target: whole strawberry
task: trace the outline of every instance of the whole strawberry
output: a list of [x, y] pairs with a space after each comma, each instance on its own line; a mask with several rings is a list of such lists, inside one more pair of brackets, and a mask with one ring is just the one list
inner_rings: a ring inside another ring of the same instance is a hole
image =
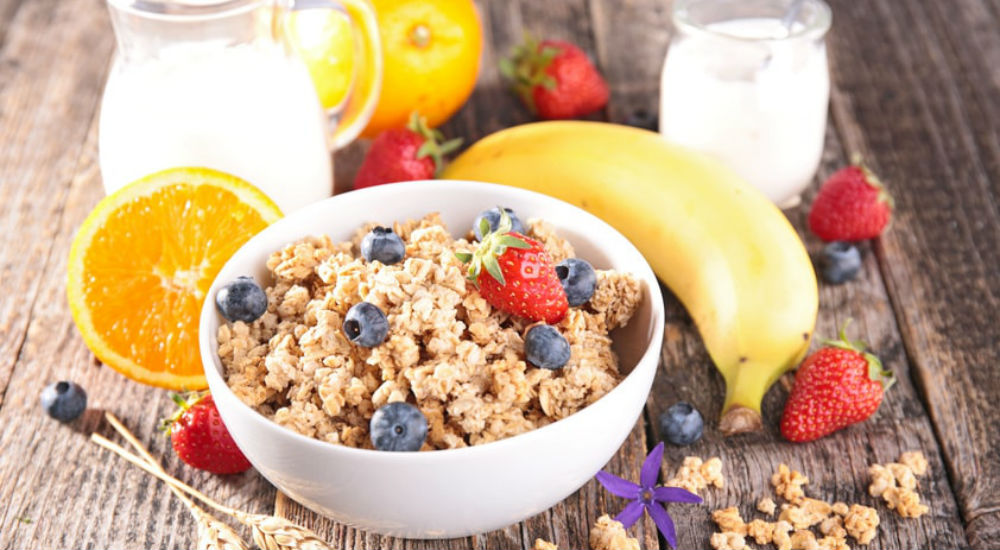
[[884, 370], [878, 357], [864, 351], [864, 344], [860, 342], [850, 343], [842, 329], [840, 341], [826, 341], [826, 346], [809, 356], [798, 369], [793, 387], [786, 404], [780, 426], [782, 435], [791, 442], [804, 442], [814, 440], [866, 419], [876, 411], [882, 401], [884, 393], [895, 381], [892, 372]]
[[889, 222], [893, 205], [891, 197], [873, 173], [863, 166], [856, 164], [837, 171], [825, 181], [813, 203], [808, 218], [809, 225], [812, 232], [825, 241], [856, 241], [870, 239], [878, 236]]
[[246, 471], [251, 465], [237, 446], [223, 423], [211, 395], [196, 395], [187, 401], [178, 395], [171, 396], [181, 409], [173, 417], [166, 420], [163, 427], [170, 437], [173, 449], [181, 460], [192, 467], [219, 474], [230, 474]]
[[609, 90], [606, 82], [582, 50], [570, 42], [549, 40], [539, 43], [528, 36], [523, 44], [515, 48], [511, 59], [504, 59], [500, 65], [501, 72], [513, 82], [514, 89], [527, 107], [543, 119], [564, 119], [582, 116], [606, 106], [609, 96]]
[[480, 229], [484, 237], [474, 254], [456, 253], [462, 261], [469, 263], [469, 279], [475, 281], [482, 296], [494, 307], [508, 313], [520, 316], [533, 321], [543, 321], [549, 324], [558, 323], [566, 314], [568, 307], [566, 295], [557, 275], [553, 264], [541, 243], [519, 233], [511, 232], [512, 222], [505, 209], [500, 208], [500, 220], [495, 231], [491, 232], [489, 222], [483, 218]]
[[435, 178], [443, 165], [443, 157], [458, 148], [463, 140], [459, 138], [440, 143], [444, 138], [440, 131], [429, 129], [424, 118], [413, 112], [407, 128], [395, 128], [384, 131], [375, 138], [360, 167], [354, 182], [355, 189], [396, 182], [429, 179]]

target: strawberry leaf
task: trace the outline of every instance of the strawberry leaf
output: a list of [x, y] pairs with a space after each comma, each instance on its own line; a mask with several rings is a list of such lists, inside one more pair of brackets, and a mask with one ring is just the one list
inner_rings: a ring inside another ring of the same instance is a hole
[[498, 242], [505, 247], [521, 249], [528, 249], [532, 247], [530, 245], [522, 239], [509, 234], [505, 234], [500, 238]]
[[456, 252], [455, 255], [462, 263], [466, 263], [470, 262], [473, 258], [473, 254], [466, 252]]
[[496, 256], [491, 254], [484, 257], [483, 264], [489, 274], [501, 285], [506, 285], [505, 280]]

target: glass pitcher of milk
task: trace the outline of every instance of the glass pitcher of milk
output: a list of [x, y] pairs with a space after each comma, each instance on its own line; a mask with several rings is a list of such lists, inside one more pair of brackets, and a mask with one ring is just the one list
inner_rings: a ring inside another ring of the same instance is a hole
[[669, 140], [713, 155], [728, 165], [782, 208], [796, 205], [818, 167], [823, 148], [829, 93], [829, 79], [824, 38], [832, 20], [829, 7], [821, 0], [676, 0], [673, 12], [674, 33], [661, 76], [660, 132]]
[[[376, 104], [381, 78], [381, 53], [374, 13], [366, 0], [107, 0], [119, 48], [104, 91], [99, 127], [99, 158], [104, 187], [108, 193], [150, 173], [177, 166], [208, 167], [233, 174], [255, 185], [271, 197], [285, 213], [330, 196], [333, 190], [331, 150], [352, 141], [365, 126]], [[295, 54], [284, 28], [293, 9], [336, 9], [351, 19], [356, 33], [354, 91], [344, 103], [324, 113], [306, 66]]]

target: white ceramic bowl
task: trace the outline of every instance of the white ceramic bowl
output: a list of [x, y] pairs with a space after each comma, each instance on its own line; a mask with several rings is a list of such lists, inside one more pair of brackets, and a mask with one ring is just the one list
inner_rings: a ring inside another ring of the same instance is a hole
[[[425, 181], [381, 186], [339, 195], [299, 210], [266, 229], [243, 246], [222, 269], [205, 302], [200, 321], [200, 348], [208, 382], [223, 420], [238, 445], [256, 469], [284, 493], [313, 510], [345, 524], [388, 535], [418, 538], [458, 537], [500, 528], [544, 511], [582, 486], [613, 456], [632, 429], [646, 401], [660, 356], [664, 318], [661, 294], [655, 276], [641, 255], [628, 240], [601, 220], [565, 202], [536, 193], [505, 186], [462, 181]], [[350, 238], [358, 226], [369, 221], [388, 223], [438, 211], [454, 236], [466, 231], [479, 211], [500, 204], [514, 209], [522, 219], [544, 218], [575, 246], [578, 255], [599, 268], [613, 268], [635, 274], [645, 289], [640, 309], [628, 325], [612, 334], [623, 372], [630, 372], [619, 385], [600, 400], [571, 416], [537, 430], [485, 445], [460, 449], [413, 453], [395, 453], [351, 448], [310, 439], [271, 422], [240, 401], [227, 386], [221, 374], [216, 335], [222, 319], [213, 303], [217, 288], [241, 275], [251, 275], [264, 284], [271, 283], [264, 261], [274, 251], [308, 235], [327, 234], [336, 240]]]

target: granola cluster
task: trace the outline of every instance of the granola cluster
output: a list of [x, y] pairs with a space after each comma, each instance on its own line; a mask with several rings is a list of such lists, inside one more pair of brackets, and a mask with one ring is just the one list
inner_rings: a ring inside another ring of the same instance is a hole
[[683, 461], [682, 465], [674, 476], [664, 484], [668, 486], [672, 486], [682, 488], [696, 494], [707, 487], [712, 486], [719, 488], [723, 488], [725, 484], [725, 479], [722, 473], [722, 460], [718, 457], [713, 457], [705, 461], [695, 456], [687, 456]]
[[[219, 352], [228, 385], [241, 400], [277, 423], [309, 437], [354, 447], [372, 448], [367, 429], [374, 410], [389, 402], [407, 401], [419, 407], [428, 420], [428, 438], [422, 450], [455, 448], [486, 443], [532, 430], [575, 413], [609, 392], [621, 378], [608, 332], [627, 323], [643, 297], [639, 282], [629, 274], [598, 270], [596, 291], [586, 307], [572, 308], [556, 327], [571, 345], [571, 359], [558, 371], [531, 367], [524, 360], [523, 335], [530, 322], [493, 309], [465, 277], [465, 269], [454, 253], [475, 248], [466, 238], [454, 240], [435, 213], [421, 219], [393, 225], [406, 247], [405, 261], [392, 265], [363, 261], [358, 250], [361, 239], [375, 224], [362, 227], [352, 241], [336, 243], [327, 237], [308, 237], [272, 254], [266, 263], [273, 282], [267, 289], [268, 312], [252, 323], [235, 322], [218, 328]], [[386, 341], [375, 348], [353, 346], [341, 331], [346, 310], [363, 300], [376, 305], [386, 314], [390, 327]], [[529, 221], [530, 235], [540, 240], [557, 261], [573, 254], [573, 248], [545, 222]]]
[[[712, 518], [721, 531], [711, 535], [710, 542], [714, 550], [741, 550], [748, 547], [749, 539], [758, 545], [772, 544], [779, 550], [848, 550], [847, 537], [851, 536], [861, 544], [867, 544], [875, 536], [879, 520], [877, 512], [871, 508], [838, 502], [832, 504], [805, 496], [803, 486], [809, 483], [808, 477], [784, 464], [780, 464], [777, 471], [772, 475], [771, 482], [777, 496], [786, 501], [781, 505], [777, 520], [773, 522], [755, 518], [747, 524], [736, 506], [713, 511]], [[779, 508], [772, 498], [762, 498], [757, 504], [756, 509], [767, 516], [773, 516]], [[818, 528], [819, 538], [813, 528]]]
[[628, 536], [622, 524], [605, 514], [600, 517], [592, 528], [589, 535], [589, 539], [591, 550], [640, 550], [639, 541], [635, 538]]
[[874, 464], [869, 467], [869, 473], [871, 480], [868, 490], [870, 495], [874, 497], [881, 497], [890, 509], [895, 510], [901, 517], [912, 518], [919, 517], [929, 511], [928, 507], [921, 503], [920, 495], [916, 491], [918, 483], [916, 477], [926, 475], [927, 467], [927, 461], [923, 454], [918, 451], [904, 452], [898, 462], [885, 465]]

